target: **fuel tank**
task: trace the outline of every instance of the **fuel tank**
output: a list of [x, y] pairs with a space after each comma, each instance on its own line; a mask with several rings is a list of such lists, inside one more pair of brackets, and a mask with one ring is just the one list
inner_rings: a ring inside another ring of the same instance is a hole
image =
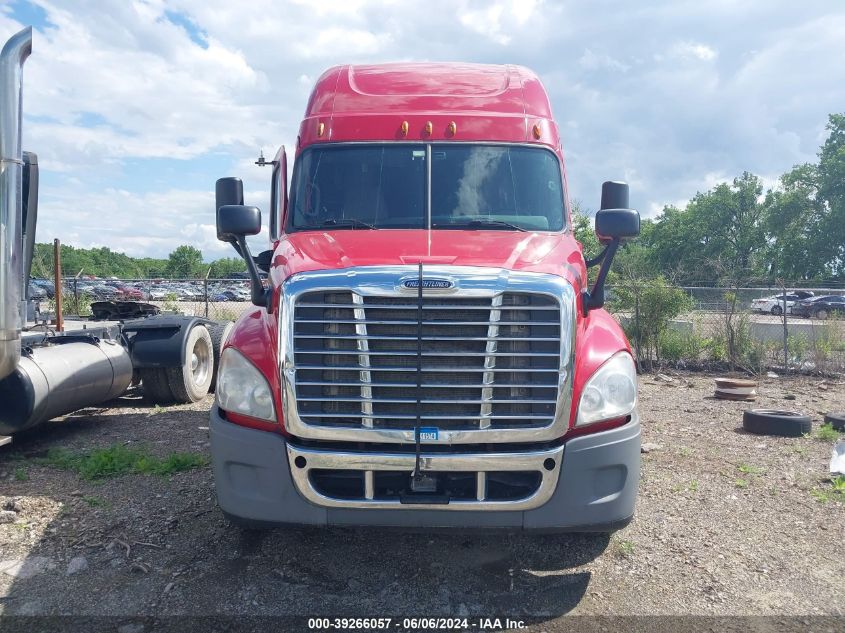
[[130, 355], [122, 344], [116, 341], [93, 338], [84, 341], [74, 340], [52, 343], [25, 351], [16, 370], [0, 382], [0, 435], [11, 435], [56, 417], [115, 398], [124, 393], [132, 381], [133, 369]]

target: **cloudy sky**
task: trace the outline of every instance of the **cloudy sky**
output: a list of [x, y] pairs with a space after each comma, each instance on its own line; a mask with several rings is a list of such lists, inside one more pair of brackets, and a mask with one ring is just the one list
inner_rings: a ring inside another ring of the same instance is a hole
[[181, 243], [197, 244], [208, 259], [235, 254], [214, 236], [213, 189], [217, 177], [236, 174], [245, 180], [247, 202], [267, 209], [270, 171], [252, 165], [260, 148], [271, 157], [281, 143], [291, 148], [312, 83], [326, 67], [339, 63], [408, 60], [449, 60], [523, 64], [538, 72], [547, 87], [562, 132], [571, 192], [586, 208], [596, 208], [602, 180], [626, 178], [632, 185], [632, 201], [646, 217], [748, 169], [772, 184], [791, 165], [815, 159], [828, 113], [845, 111], [845, 4], [839, 0], [804, 2], [772, 0], [672, 0], [664, 2], [497, 0], [253, 0], [249, 2], [206, 0], [0, 0], [0, 36], [4, 40], [26, 24], [35, 27], [33, 54], [25, 67], [24, 148], [39, 153], [42, 183], [38, 241], [56, 238], [77, 246], [107, 246], [134, 255], [164, 256]]

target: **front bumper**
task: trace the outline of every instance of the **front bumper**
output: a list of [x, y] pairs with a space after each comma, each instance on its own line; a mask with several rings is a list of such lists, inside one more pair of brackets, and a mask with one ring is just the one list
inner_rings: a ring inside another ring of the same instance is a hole
[[[636, 413], [629, 423], [616, 429], [574, 438], [554, 450], [556, 485], [544, 491], [548, 499], [536, 506], [536, 498], [523, 509], [502, 510], [479, 504], [432, 506], [411, 506], [396, 504], [389, 507], [335, 507], [316, 497], [311, 502], [298, 492], [289, 461], [306, 454], [306, 450], [280, 436], [235, 425], [222, 419], [215, 404], [210, 415], [211, 453], [218, 503], [225, 513], [244, 522], [263, 525], [362, 526], [444, 528], [496, 528], [555, 531], [611, 531], [625, 525], [633, 515], [640, 471], [640, 425]], [[458, 453], [424, 454], [434, 464], [447, 458], [483, 462], [485, 455], [494, 463], [501, 454]], [[397, 466], [389, 453], [373, 453], [362, 467]], [[343, 452], [324, 449], [323, 455], [337, 455]], [[407, 455], [402, 455], [401, 467], [407, 467]], [[314, 457], [314, 449], [308, 449], [308, 458]], [[539, 456], [542, 451], [524, 454]]]

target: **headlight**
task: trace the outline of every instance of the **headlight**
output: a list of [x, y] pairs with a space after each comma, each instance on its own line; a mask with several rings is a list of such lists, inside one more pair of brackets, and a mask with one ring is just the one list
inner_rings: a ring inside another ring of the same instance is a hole
[[601, 421], [622, 417], [631, 413], [636, 406], [637, 392], [636, 370], [632, 357], [626, 352], [619, 352], [613, 356], [598, 369], [587, 382], [582, 392], [577, 415], [576, 426], [581, 426]]
[[272, 394], [269, 384], [259, 370], [240, 353], [231, 347], [224, 349], [219, 365], [216, 393], [219, 405], [223, 410], [265, 420], [276, 421], [274, 410]]

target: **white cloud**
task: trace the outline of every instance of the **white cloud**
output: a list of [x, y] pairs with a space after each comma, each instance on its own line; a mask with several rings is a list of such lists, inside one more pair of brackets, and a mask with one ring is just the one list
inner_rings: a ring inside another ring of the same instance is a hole
[[716, 59], [718, 54], [716, 50], [705, 44], [689, 41], [675, 43], [671, 50], [673, 56], [684, 58], [692, 58], [704, 61], [710, 61]]

